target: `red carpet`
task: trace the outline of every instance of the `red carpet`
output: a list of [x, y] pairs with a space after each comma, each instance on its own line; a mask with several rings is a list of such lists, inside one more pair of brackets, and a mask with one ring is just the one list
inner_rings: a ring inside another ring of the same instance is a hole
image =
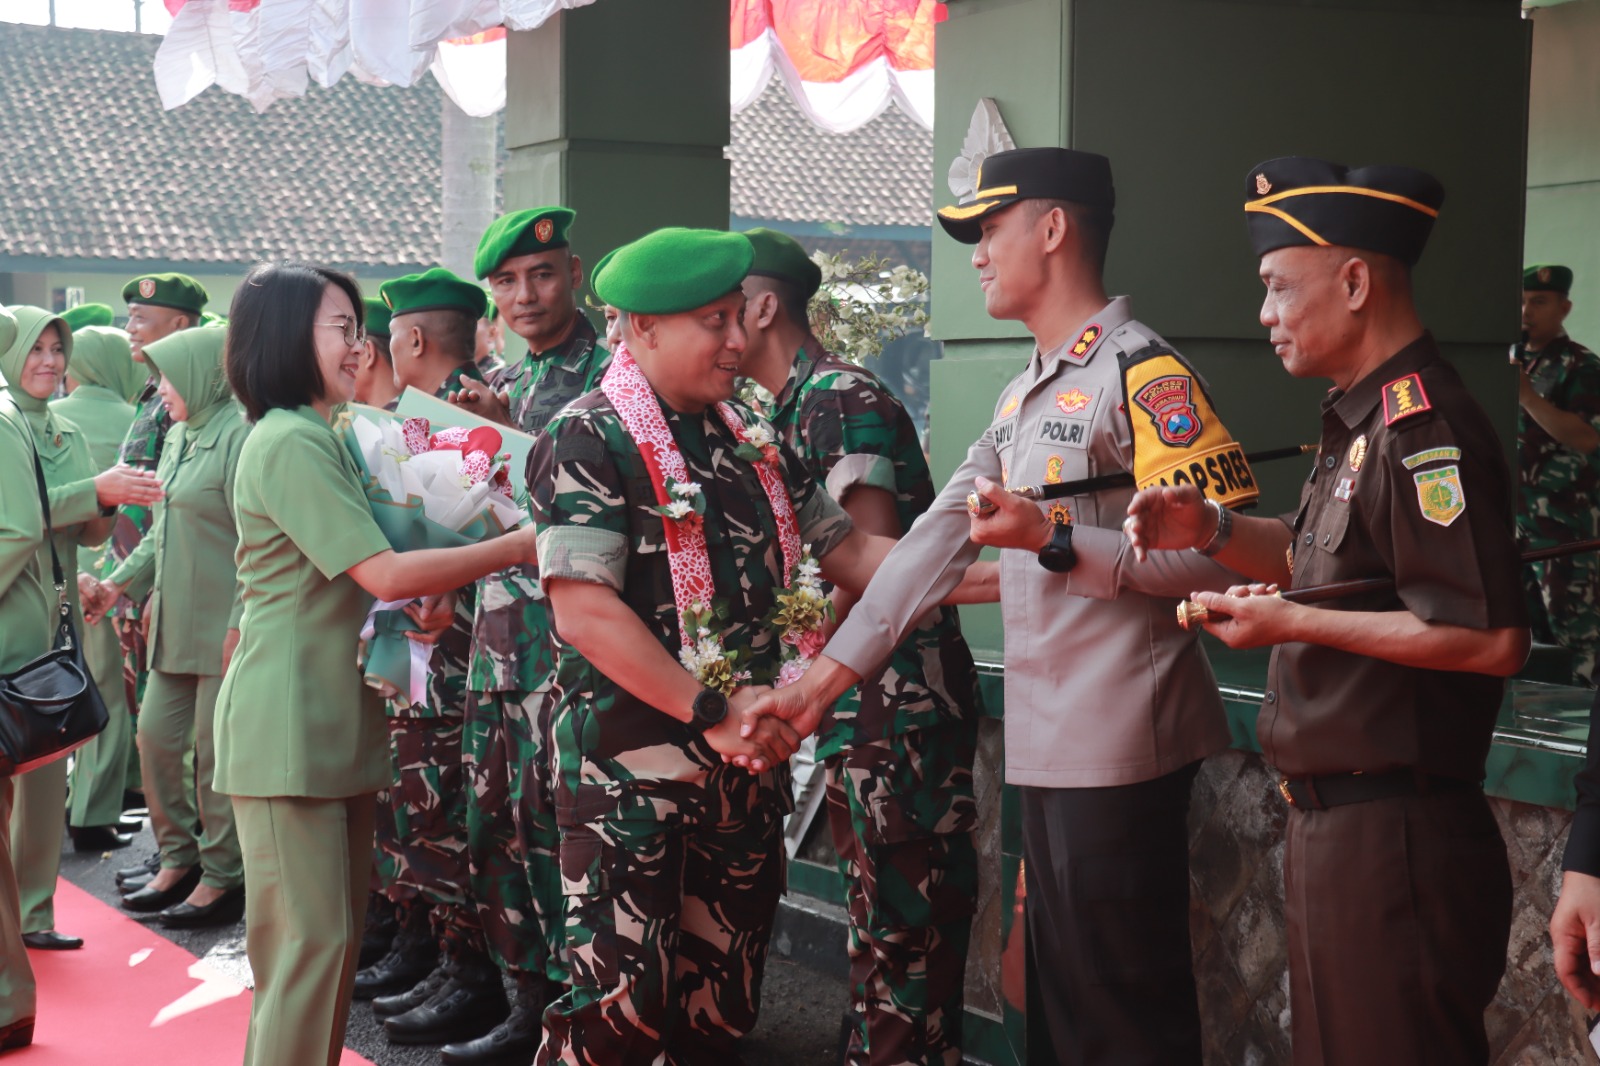
[[[75, 952], [29, 951], [38, 982], [37, 1025], [33, 1047], [5, 1056], [6, 1066], [230, 1066], [242, 1062], [251, 1001], [249, 992], [166, 939], [62, 879], [55, 900], [58, 927], [85, 938], [85, 947]], [[372, 1066], [365, 1058], [346, 1049], [340, 1066]]]

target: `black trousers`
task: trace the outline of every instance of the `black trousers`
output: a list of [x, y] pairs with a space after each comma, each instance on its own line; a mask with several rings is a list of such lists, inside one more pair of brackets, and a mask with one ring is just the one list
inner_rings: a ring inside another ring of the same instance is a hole
[[1189, 871], [1186, 823], [1192, 786], [1201, 763], [1196, 762], [1163, 777], [1133, 785], [1098, 788], [1020, 788], [1030, 946], [1034, 964], [1029, 973], [1031, 1008], [1044, 1013], [1045, 1026], [1030, 1024], [1028, 1062], [1034, 1066], [1197, 1066], [1201, 1061], [1200, 1025], [1188, 924]]

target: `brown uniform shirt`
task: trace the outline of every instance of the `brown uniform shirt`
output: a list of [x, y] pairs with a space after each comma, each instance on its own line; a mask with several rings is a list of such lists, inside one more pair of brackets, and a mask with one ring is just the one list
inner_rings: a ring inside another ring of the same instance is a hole
[[[1485, 414], [1426, 333], [1344, 393], [1336, 389], [1324, 400], [1321, 447], [1292, 525], [1293, 588], [1385, 575], [1395, 578], [1395, 590], [1329, 602], [1318, 609], [1365, 611], [1408, 610], [1425, 621], [1482, 629], [1527, 625], [1512, 530], [1511, 482], [1499, 439]], [[1418, 669], [1318, 645], [1291, 642], [1275, 648], [1257, 732], [1267, 759], [1289, 776], [1418, 767], [1427, 773], [1481, 781], [1504, 685], [1500, 678], [1471, 673]]]

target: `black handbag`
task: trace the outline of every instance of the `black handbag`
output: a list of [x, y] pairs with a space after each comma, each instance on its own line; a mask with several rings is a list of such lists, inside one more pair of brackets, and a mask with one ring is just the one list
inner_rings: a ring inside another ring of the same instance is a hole
[[36, 449], [33, 458], [47, 541], [50, 545], [59, 621], [52, 650], [11, 673], [0, 675], [0, 775], [16, 775], [46, 764], [73, 752], [108, 726], [108, 712], [86, 664], [74, 628], [66, 580], [50, 534], [51, 516], [42, 468]]

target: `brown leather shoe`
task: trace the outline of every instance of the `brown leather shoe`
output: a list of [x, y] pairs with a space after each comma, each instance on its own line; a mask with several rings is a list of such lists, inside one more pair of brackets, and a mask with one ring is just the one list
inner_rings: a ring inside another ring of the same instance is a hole
[[0, 1027], [0, 1052], [19, 1049], [31, 1045], [35, 1026], [35, 1019], [27, 1018]]

